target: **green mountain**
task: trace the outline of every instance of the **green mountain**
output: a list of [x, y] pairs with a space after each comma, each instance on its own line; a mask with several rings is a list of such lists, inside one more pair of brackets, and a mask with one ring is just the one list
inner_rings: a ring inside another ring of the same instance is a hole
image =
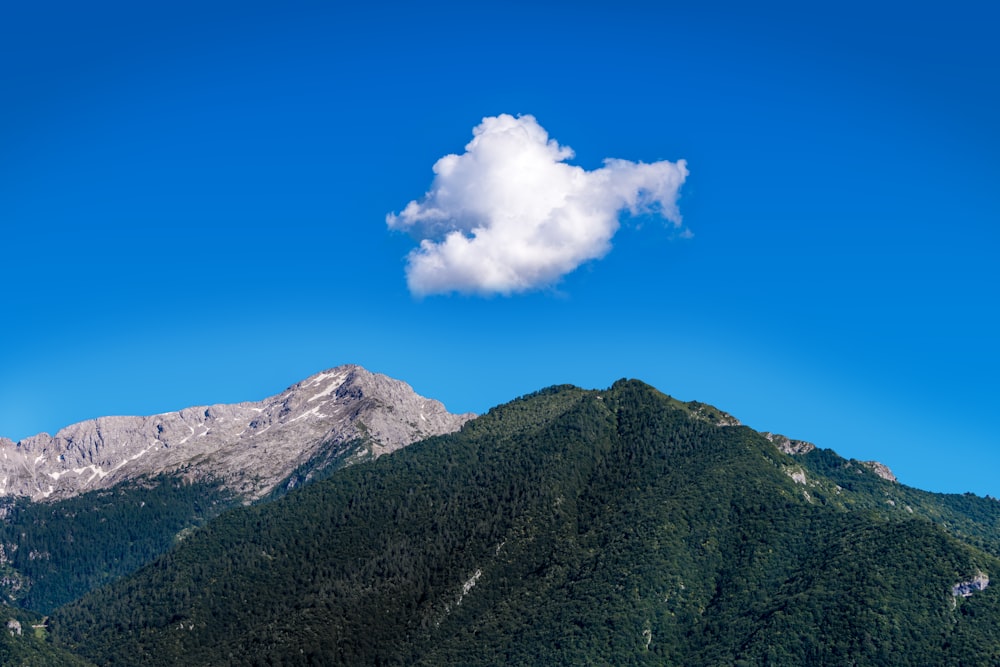
[[1000, 504], [993, 499], [925, 493], [884, 479], [872, 467], [817, 448], [795, 455], [708, 405], [678, 402], [639, 382], [623, 380], [604, 392], [557, 386], [495, 408], [454, 434], [432, 438], [372, 462], [354, 465], [266, 504], [230, 510], [191, 534], [163, 557], [136, 573], [55, 610], [48, 621], [49, 642], [100, 665], [793, 665], [1000, 665], [1000, 594], [987, 578], [1000, 571]]

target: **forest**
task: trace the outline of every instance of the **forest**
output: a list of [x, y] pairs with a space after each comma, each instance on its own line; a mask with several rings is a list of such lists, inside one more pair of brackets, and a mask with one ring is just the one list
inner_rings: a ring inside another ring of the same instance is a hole
[[47, 614], [56, 607], [134, 571], [168, 550], [187, 532], [235, 504], [235, 499], [215, 482], [190, 482], [169, 475], [119, 485], [109, 490], [93, 491], [55, 502], [34, 502], [22, 497], [3, 497], [0, 502], [0, 590], [6, 603]]

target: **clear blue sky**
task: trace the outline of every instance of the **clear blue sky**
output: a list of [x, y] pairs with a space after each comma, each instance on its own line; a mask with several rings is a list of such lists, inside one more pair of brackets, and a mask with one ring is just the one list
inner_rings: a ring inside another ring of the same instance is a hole
[[[402, 379], [456, 411], [482, 411], [524, 393], [559, 382], [601, 388], [621, 377], [637, 377], [679, 398], [713, 403], [754, 427], [816, 442], [848, 457], [882, 460], [907, 484], [932, 490], [1000, 495], [999, 357], [1000, 67], [996, 35], [1000, 14], [993, 3], [735, 3], [400, 3], [342, 9], [329, 2], [53, 2], [9, 3], [0, 22], [0, 315], [0, 435], [18, 439], [105, 414], [150, 414], [200, 404], [258, 400], [324, 368], [351, 362]], [[623, 215], [607, 251], [538, 286], [499, 293], [411, 293], [406, 274], [414, 237], [385, 220], [432, 189], [434, 163], [447, 154], [462, 154], [483, 117], [532, 115], [553, 140], [575, 152], [565, 163], [595, 172], [606, 157], [648, 163], [685, 160], [688, 171], [677, 202], [682, 228], [656, 215]]]

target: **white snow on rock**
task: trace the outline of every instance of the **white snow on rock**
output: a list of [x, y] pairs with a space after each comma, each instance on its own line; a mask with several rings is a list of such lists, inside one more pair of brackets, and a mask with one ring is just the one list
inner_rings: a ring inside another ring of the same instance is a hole
[[16, 442], [0, 437], [0, 495], [24, 495], [34, 499], [67, 497], [98, 488], [107, 488], [127, 479], [166, 473], [180, 473], [189, 479], [216, 479], [248, 499], [259, 498], [320, 452], [340, 448], [367, 455], [379, 456], [424, 438], [456, 431], [474, 414], [450, 414], [440, 402], [418, 396], [408, 384], [351, 364], [319, 373], [264, 401], [187, 408], [176, 412], [141, 417], [121, 416], [103, 417], [68, 426], [54, 436], [44, 433]]

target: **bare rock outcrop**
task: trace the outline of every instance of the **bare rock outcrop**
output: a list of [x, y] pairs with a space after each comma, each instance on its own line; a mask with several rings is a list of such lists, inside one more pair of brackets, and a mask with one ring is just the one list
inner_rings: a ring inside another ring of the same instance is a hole
[[979, 571], [971, 580], [955, 584], [952, 588], [952, 594], [957, 597], [971, 597], [974, 593], [985, 590], [989, 586], [990, 580], [986, 573]]
[[54, 436], [44, 433], [16, 442], [0, 437], [0, 495], [25, 495], [35, 500], [66, 497], [94, 489], [107, 488], [127, 479], [163, 473], [180, 474], [191, 479], [217, 479], [248, 500], [264, 495], [296, 469], [323, 452], [339, 448], [338, 457], [376, 457], [427, 437], [456, 431], [474, 414], [451, 415], [440, 402], [419, 396], [405, 383], [349, 364], [319, 373], [264, 401], [185, 408], [181, 411], [142, 417], [104, 417], [68, 426]]
[[877, 461], [860, 461], [859, 463], [867, 468], [883, 479], [893, 482], [897, 482], [897, 479], [889, 467], [882, 463]]
[[760, 433], [776, 446], [780, 450], [786, 454], [795, 455], [805, 454], [815, 449], [815, 444], [808, 442], [799, 440], [791, 439], [783, 435], [766, 432]]

